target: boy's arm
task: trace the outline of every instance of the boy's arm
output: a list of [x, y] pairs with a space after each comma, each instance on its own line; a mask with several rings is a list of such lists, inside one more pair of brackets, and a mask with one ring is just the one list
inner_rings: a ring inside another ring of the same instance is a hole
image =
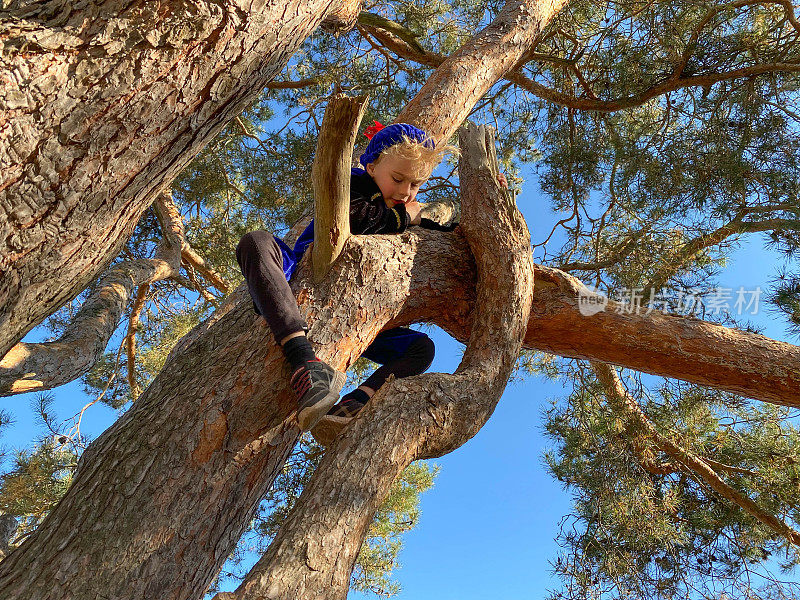
[[366, 198], [354, 193], [351, 197], [350, 212], [350, 227], [353, 234], [366, 234], [399, 233], [405, 230], [411, 223], [411, 219], [404, 205], [399, 205], [391, 209], [387, 207], [380, 195], [375, 199]]
[[421, 210], [422, 208], [419, 202], [415, 201], [405, 203], [405, 209], [410, 218], [410, 225], [420, 225], [421, 219]]

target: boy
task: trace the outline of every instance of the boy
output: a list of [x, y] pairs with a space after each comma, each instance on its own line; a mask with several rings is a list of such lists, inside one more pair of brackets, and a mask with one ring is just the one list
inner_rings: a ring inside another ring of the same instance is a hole
[[[298, 400], [298, 420], [301, 430], [308, 431], [324, 418], [338, 429], [350, 421], [390, 375], [400, 378], [424, 372], [432, 363], [434, 352], [433, 342], [424, 334], [403, 327], [381, 332], [363, 355], [383, 365], [359, 387], [345, 396], [340, 404], [334, 407], [345, 376], [317, 358], [305, 334], [307, 327], [301, 316], [288, 282], [305, 250], [313, 240], [313, 221], [302, 234], [292, 250], [265, 230], [247, 233], [239, 243], [236, 253], [256, 310], [266, 321], [283, 350], [292, 370], [291, 383]], [[350, 226], [353, 234], [399, 233], [413, 225], [442, 230], [452, 230], [420, 217], [421, 206], [416, 200], [417, 193], [445, 152], [455, 150], [449, 146], [437, 147], [425, 132], [411, 125], [399, 123], [384, 127], [377, 122], [364, 133], [371, 140], [359, 160], [366, 170], [353, 168], [351, 174]]]

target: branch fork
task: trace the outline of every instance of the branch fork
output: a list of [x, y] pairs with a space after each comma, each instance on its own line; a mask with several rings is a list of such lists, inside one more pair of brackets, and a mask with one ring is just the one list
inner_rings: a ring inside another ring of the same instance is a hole
[[464, 231], [478, 265], [478, 293], [472, 333], [461, 364], [453, 375], [436, 373], [387, 382], [331, 447], [270, 547], [229, 600], [308, 597], [340, 600], [346, 598], [351, 571], [371, 520], [398, 474], [413, 460], [446, 454], [467, 442], [489, 418], [504, 389], [523, 342], [533, 290], [533, 267], [528, 229], [513, 200], [496, 182], [497, 164], [492, 133], [488, 128], [468, 125], [459, 133], [462, 147], [461, 180]]

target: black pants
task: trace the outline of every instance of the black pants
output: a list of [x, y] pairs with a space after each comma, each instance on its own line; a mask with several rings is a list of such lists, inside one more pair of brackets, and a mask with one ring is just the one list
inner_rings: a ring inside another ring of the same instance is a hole
[[280, 248], [272, 234], [263, 230], [246, 233], [236, 248], [236, 257], [246, 281], [253, 301], [255, 311], [265, 319], [278, 344], [288, 335], [308, 328], [299, 311], [296, 301], [283, 272], [283, 258]]
[[[256, 312], [266, 320], [277, 342], [295, 332], [307, 330], [307, 326], [300, 313], [294, 296], [285, 277], [283, 269], [283, 255], [273, 235], [266, 231], [260, 230], [245, 234], [236, 248], [236, 257], [246, 281]], [[363, 356], [382, 365], [362, 384], [377, 390], [390, 375], [400, 378], [422, 373], [430, 367], [434, 356], [434, 344], [427, 335], [405, 328], [395, 328], [381, 333], [365, 351]]]

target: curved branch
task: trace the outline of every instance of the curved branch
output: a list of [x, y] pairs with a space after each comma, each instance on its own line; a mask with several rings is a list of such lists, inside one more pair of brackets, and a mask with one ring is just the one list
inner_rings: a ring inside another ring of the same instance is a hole
[[[100, 594], [109, 589], [127, 590], [133, 580], [149, 580], [148, 597], [200, 597], [207, 588], [211, 576], [226, 560], [300, 434], [293, 417], [296, 405], [288, 385], [282, 352], [259, 322], [244, 286], [238, 287], [211, 318], [197, 327], [169, 356], [163, 368], [134, 406], [86, 449], [69, 490], [32, 537], [0, 563], [0, 584], [9, 599], [51, 594], [56, 576], [87, 563], [92, 574], [59, 584], [60, 597]], [[525, 346], [572, 357], [594, 358], [784, 404], [800, 405], [800, 347], [687, 318], [614, 312], [613, 302], [596, 315], [581, 315], [577, 279], [540, 266], [527, 325]], [[379, 330], [421, 321], [438, 324], [464, 341], [470, 339], [475, 301], [475, 265], [459, 229], [449, 234], [413, 228], [397, 236], [352, 236], [324, 284], [312, 285], [308, 256], [291, 282], [302, 312], [311, 326], [309, 336], [319, 357], [341, 371], [361, 355]], [[450, 404], [436, 382], [423, 379], [421, 384], [434, 392], [409, 403], [396, 404], [389, 396], [373, 398], [365, 414], [340, 435], [338, 452], [353, 442], [357, 429], [371, 423], [393, 436], [421, 428], [447, 427], [463, 405]], [[70, 523], [70, 536], [56, 552], [50, 549], [64, 523]], [[394, 381], [397, 394], [412, 391], [413, 380]], [[181, 535], [151, 535], [154, 522], [160, 523], [159, 531], [181, 531]], [[381, 405], [387, 404], [384, 420], [376, 419]], [[419, 421], [421, 408], [430, 409]], [[503, 276], [496, 268], [490, 275]]]
[[679, 446], [658, 431], [644, 413], [638, 403], [627, 391], [613, 368], [605, 363], [592, 362], [592, 367], [606, 391], [606, 395], [612, 406], [627, 418], [630, 426], [636, 429], [651, 439], [657, 448], [685, 467], [690, 476], [703, 482], [721, 496], [737, 505], [779, 535], [786, 537], [793, 545], [800, 546], [800, 533], [772, 514], [766, 511], [750, 498], [742, 494], [726, 483], [714, 470], [706, 460]]
[[35, 390], [47, 390], [72, 381], [89, 371], [104, 351], [135, 288], [177, 275], [180, 262], [180, 249], [183, 237], [183, 224], [178, 210], [167, 195], [161, 194], [154, 204], [164, 238], [153, 259], [139, 259], [120, 262], [99, 279], [94, 289], [58, 340], [44, 343], [17, 343], [0, 361], [0, 396], [8, 396]]

